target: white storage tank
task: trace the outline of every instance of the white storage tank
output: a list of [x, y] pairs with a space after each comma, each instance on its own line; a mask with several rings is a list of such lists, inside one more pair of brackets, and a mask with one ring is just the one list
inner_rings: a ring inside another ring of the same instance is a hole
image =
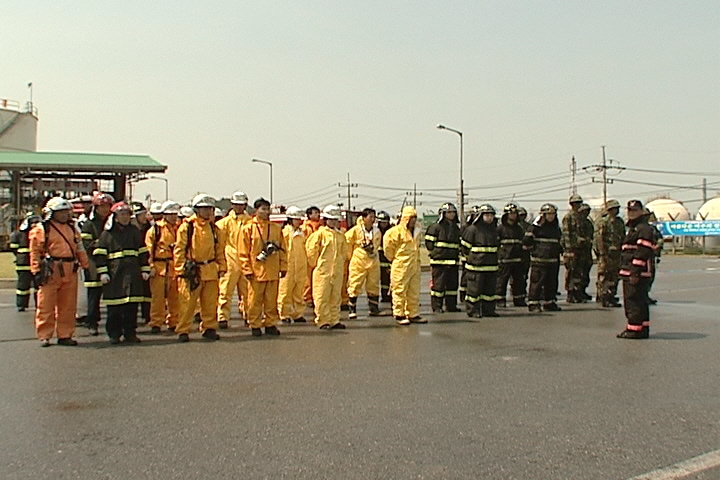
[[[702, 205], [696, 216], [696, 220], [716, 220], [720, 221], [720, 196], [717, 196], [709, 200]], [[706, 247], [713, 249], [720, 248], [720, 237], [716, 236], [708, 236], [706, 239]]]
[[646, 204], [647, 208], [654, 213], [658, 221], [686, 221], [691, 219], [690, 213], [681, 202], [668, 198], [658, 198]]
[[23, 106], [19, 102], [12, 100], [0, 98], [0, 151], [37, 151], [37, 112], [33, 105], [29, 103]]

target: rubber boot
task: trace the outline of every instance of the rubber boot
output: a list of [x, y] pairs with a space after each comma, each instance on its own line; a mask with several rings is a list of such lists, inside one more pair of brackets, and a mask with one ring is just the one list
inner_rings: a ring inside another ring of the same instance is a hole
[[471, 303], [472, 302], [466, 302], [466, 312], [468, 317], [473, 318], [482, 318], [482, 313], [479, 305]]
[[527, 307], [527, 304], [524, 296], [520, 296], [522, 297], [514, 297], [513, 300], [513, 305], [517, 307]]
[[369, 314], [371, 316], [380, 316], [381, 312], [380, 313], [379, 302], [379, 296], [368, 296], [368, 300]]
[[349, 314], [348, 318], [352, 320], [357, 318], [357, 314], [356, 310], [357, 306], [357, 297], [350, 297], [348, 303], [348, 308]]
[[457, 296], [453, 295], [449, 295], [451, 296], [445, 296], [444, 299], [445, 304], [445, 308], [447, 312], [459, 312], [460, 310], [457, 306]]
[[482, 313], [483, 317], [499, 317], [499, 315], [496, 311], [496, 301], [482, 301]]
[[433, 313], [442, 313], [443, 311], [443, 297], [431, 296], [431, 304]]

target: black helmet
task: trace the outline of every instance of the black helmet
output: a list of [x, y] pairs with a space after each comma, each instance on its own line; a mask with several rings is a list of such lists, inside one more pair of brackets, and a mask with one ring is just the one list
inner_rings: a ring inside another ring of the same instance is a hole
[[379, 222], [390, 222], [390, 216], [388, 212], [384, 211], [379, 211], [376, 216], [376, 220]]
[[479, 213], [482, 214], [489, 213], [496, 214], [496, 211], [492, 205], [488, 204], [484, 204], [479, 207]]
[[457, 209], [454, 204], [450, 203], [446, 203], [441, 206], [440, 210], [440, 214], [443, 214], [449, 212], [453, 212], [457, 213]]
[[552, 213], [556, 213], [558, 208], [554, 205], [550, 203], [546, 203], [541, 206], [540, 212], [541, 214]]
[[504, 206], [503, 212], [506, 213], [513, 213], [511, 212], [519, 213], [519, 207], [514, 203], [509, 203]]

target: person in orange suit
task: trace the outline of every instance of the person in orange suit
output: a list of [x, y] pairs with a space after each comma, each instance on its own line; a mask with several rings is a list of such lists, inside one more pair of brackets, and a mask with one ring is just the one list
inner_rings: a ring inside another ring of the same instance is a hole
[[197, 194], [192, 201], [194, 212], [179, 228], [174, 249], [175, 271], [178, 276], [181, 307], [178, 324], [175, 330], [181, 343], [188, 342], [196, 305], [200, 303], [201, 317], [200, 329], [205, 340], [219, 340], [217, 316], [217, 300], [219, 292], [219, 279], [227, 270], [224, 251], [225, 247], [224, 242], [213, 222], [215, 206], [215, 199], [205, 194]]
[[75, 321], [77, 302], [78, 276], [77, 272], [80, 267], [85, 268], [89, 266], [88, 256], [84, 249], [80, 233], [72, 218], [72, 207], [68, 201], [59, 197], [52, 197], [43, 209], [44, 221], [37, 224], [30, 232], [30, 249], [31, 271], [40, 285], [35, 320], [36, 334], [44, 348], [50, 345], [50, 340], [56, 333], [58, 345], [71, 346], [77, 345], [77, 341], [73, 339], [75, 328]]
[[173, 259], [173, 251], [176, 241], [178, 225], [179, 204], [167, 200], [162, 206], [163, 218], [156, 221], [152, 227], [145, 236], [145, 244], [148, 250], [149, 257], [151, 298], [150, 319], [151, 334], [160, 334], [163, 325], [167, 324], [169, 331], [174, 332], [178, 322], [179, 314], [178, 280]]
[[240, 237], [240, 246], [238, 254], [241, 269], [248, 282], [248, 300], [249, 304], [247, 308], [248, 321], [253, 336], [258, 337], [262, 335], [262, 327], [264, 326], [266, 335], [281, 335], [276, 325], [280, 320], [278, 309], [279, 280], [286, 275], [288, 266], [286, 253], [287, 247], [280, 226], [269, 221], [270, 213], [270, 204], [267, 200], [260, 198], [254, 202], [255, 214], [251, 221], [242, 226]]
[[[321, 218], [321, 212], [319, 208], [315, 206], [310, 206], [306, 211], [306, 219], [302, 227], [305, 237], [308, 238], [323, 225], [323, 221]], [[307, 273], [307, 279], [303, 296], [304, 300], [308, 306], [313, 307], [313, 290], [312, 286], [313, 274], [313, 267], [308, 266]]]

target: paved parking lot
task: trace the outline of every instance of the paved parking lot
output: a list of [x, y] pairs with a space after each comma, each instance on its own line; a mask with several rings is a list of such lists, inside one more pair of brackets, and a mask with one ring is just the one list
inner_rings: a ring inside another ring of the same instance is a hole
[[[40, 349], [33, 335], [32, 314], [15, 312], [13, 290], [0, 290], [0, 381], [2, 385], [0, 453], [0, 477], [11, 479], [181, 478], [330, 478], [345, 479], [464, 478], [621, 479], [643, 474], [720, 448], [720, 259], [708, 257], [665, 257], [653, 294], [660, 302], [652, 310], [652, 338], [646, 341], [617, 340], [614, 335], [625, 326], [621, 309], [601, 309], [596, 304], [564, 305], [560, 313], [532, 315], [520, 308], [501, 309], [500, 319], [468, 319], [464, 314], [427, 315], [431, 323], [397, 328], [391, 318], [352, 321], [345, 331], [320, 331], [310, 325], [283, 327], [281, 337], [254, 339], [236, 322], [220, 342], [177, 344], [173, 336], [144, 336], [142, 345], [112, 347], [79, 331], [80, 346]], [[716, 478], [718, 468], [688, 478]], [[425, 291], [423, 312], [430, 309]]]

